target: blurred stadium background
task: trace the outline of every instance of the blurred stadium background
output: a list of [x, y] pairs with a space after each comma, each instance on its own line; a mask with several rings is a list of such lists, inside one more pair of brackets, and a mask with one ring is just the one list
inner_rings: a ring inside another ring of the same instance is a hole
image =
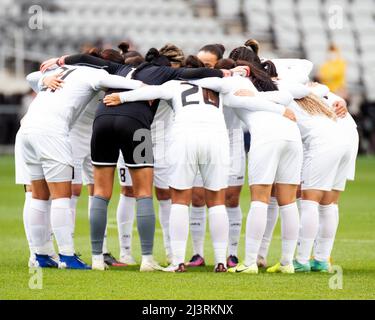
[[80, 52], [92, 46], [115, 47], [121, 41], [128, 41], [143, 54], [151, 47], [159, 48], [168, 42], [178, 45], [188, 54], [194, 54], [206, 43], [223, 43], [228, 51], [242, 44], [249, 38], [256, 38], [261, 44], [261, 56], [269, 58], [277, 57], [306, 58], [314, 62], [314, 73], [318, 78], [320, 69], [329, 57], [329, 48], [333, 43], [340, 51], [342, 58], [346, 63], [344, 80], [346, 84], [343, 93], [349, 102], [349, 107], [358, 125], [361, 139], [360, 152], [367, 154], [375, 153], [375, 0], [151, 0], [5, 0], [0, 0], [1, 7], [0, 18], [0, 153], [12, 153], [14, 138], [19, 126], [19, 121], [33, 96], [24, 79], [26, 74], [37, 69], [41, 61], [50, 57]]

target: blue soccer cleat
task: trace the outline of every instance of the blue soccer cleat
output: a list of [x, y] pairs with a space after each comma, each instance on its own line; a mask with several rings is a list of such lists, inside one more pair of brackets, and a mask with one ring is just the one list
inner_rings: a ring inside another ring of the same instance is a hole
[[330, 272], [331, 270], [329, 262], [323, 261], [319, 261], [314, 259], [310, 261], [311, 271], [316, 272]]
[[304, 264], [300, 263], [296, 260], [294, 260], [293, 263], [294, 269], [296, 273], [299, 272], [310, 272], [311, 270], [311, 268], [310, 263]]
[[45, 255], [35, 254], [35, 261], [34, 266], [42, 268], [58, 268], [58, 263], [50, 257], [51, 256]]
[[91, 268], [90, 266], [86, 264], [75, 254], [72, 256], [70, 256], [59, 254], [60, 260], [59, 268], [66, 269], [73, 269], [86, 270], [90, 270]]

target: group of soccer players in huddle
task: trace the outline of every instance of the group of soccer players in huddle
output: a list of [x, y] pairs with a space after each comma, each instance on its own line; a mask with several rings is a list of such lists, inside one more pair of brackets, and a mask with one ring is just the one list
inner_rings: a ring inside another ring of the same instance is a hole
[[[131, 248], [133, 225], [135, 213], [142, 252], [140, 271], [186, 272], [186, 268], [205, 265], [204, 242], [206, 230], [206, 206], [215, 259], [214, 271], [257, 274], [259, 268], [266, 268], [268, 272], [290, 273], [315, 271], [330, 272], [330, 258], [339, 221], [338, 202], [347, 180], [354, 180], [355, 164], [358, 148], [358, 135], [355, 123], [347, 110], [345, 101], [317, 82], [311, 82], [309, 77], [313, 67], [312, 62], [301, 59], [263, 59], [258, 56], [259, 43], [252, 39], [231, 51], [228, 58], [223, 58], [225, 48], [219, 44], [207, 44], [194, 56], [185, 57], [181, 49], [169, 43], [159, 50], [152, 47], [144, 57], [123, 42], [115, 49], [99, 50], [95, 48], [86, 53], [54, 58], [44, 62], [40, 71], [29, 74], [26, 79], [37, 94], [21, 123], [15, 145], [16, 183], [25, 185], [24, 224], [30, 251], [29, 266], [55, 268], [104, 270], [111, 266], [136, 265]], [[76, 207], [83, 185], [88, 185], [92, 266], [83, 262], [74, 250], [74, 236]], [[111, 199], [116, 168], [121, 186], [117, 215], [120, 255], [118, 261], [109, 253], [106, 241], [108, 204]], [[239, 263], [238, 252], [242, 223], [242, 213], [239, 202], [245, 176], [247, 159], [250, 191], [250, 209], [246, 219], [244, 261]], [[158, 201], [160, 222], [168, 267], [161, 267], [153, 258], [155, 215], [153, 200], [153, 186]], [[281, 252], [279, 262], [267, 269], [267, 254], [279, 214], [281, 226]], [[189, 226], [193, 243], [194, 256], [185, 263]], [[251, 138], [248, 154], [244, 147], [244, 131], [249, 131]], [[56, 255], [53, 238], [59, 250]]]

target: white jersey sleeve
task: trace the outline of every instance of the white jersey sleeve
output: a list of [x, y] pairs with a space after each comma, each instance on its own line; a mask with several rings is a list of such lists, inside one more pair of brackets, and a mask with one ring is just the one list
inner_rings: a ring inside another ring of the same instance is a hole
[[98, 91], [104, 88], [123, 89], [135, 89], [139, 88], [143, 85], [142, 81], [127, 78], [115, 75], [110, 75], [105, 71], [101, 69], [92, 69], [96, 71], [91, 73], [91, 74], [88, 80], [92, 88], [96, 91]]
[[[283, 91], [287, 91], [292, 95], [293, 99], [301, 99], [307, 96], [312, 93], [311, 89], [305, 85], [295, 82], [284, 81], [280, 80], [282, 81], [277, 81], [276, 83], [279, 89]], [[291, 100], [290, 103], [292, 102]]]
[[170, 81], [162, 85], [155, 85], [145, 86], [141, 88], [134, 90], [120, 93], [120, 99], [122, 103], [128, 102], [153, 100], [157, 99], [168, 100], [172, 99], [173, 95], [173, 90], [171, 90], [171, 86]]
[[[224, 94], [224, 105], [228, 107], [246, 109], [250, 111], [264, 111], [277, 113], [282, 115], [285, 111], [285, 107], [281, 104], [288, 105], [292, 99], [292, 98], [288, 92], [272, 91], [274, 92], [258, 92], [250, 81], [240, 77], [216, 78], [206, 78], [192, 81], [192, 83]], [[236, 96], [235, 92], [241, 89], [249, 89], [249, 87], [254, 89], [255, 96], [252, 97]]]

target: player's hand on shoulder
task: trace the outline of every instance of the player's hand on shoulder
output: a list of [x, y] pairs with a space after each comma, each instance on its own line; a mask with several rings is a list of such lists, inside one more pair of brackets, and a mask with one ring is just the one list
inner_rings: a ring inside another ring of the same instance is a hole
[[53, 66], [57, 65], [57, 63], [59, 59], [60, 58], [52, 58], [50, 59], [49, 59], [43, 62], [40, 67], [40, 71], [43, 73]]
[[113, 93], [109, 95], [106, 95], [103, 100], [104, 104], [109, 107], [114, 106], [121, 104], [121, 102], [120, 95], [117, 93]]
[[248, 77], [250, 74], [250, 68], [247, 66], [238, 66], [230, 70], [234, 76], [235, 75], [236, 75], [244, 77]]
[[343, 100], [338, 100], [333, 103], [333, 107], [336, 114], [339, 118], [344, 118], [348, 112], [347, 105], [346, 107], [346, 102]]
[[46, 76], [43, 80], [43, 85], [48, 88], [51, 89], [56, 90], [62, 87], [64, 81], [60, 79], [60, 76], [63, 74], [61, 73], [60, 73], [56, 75]]
[[296, 117], [294, 113], [290, 108], [286, 107], [283, 116], [291, 120], [292, 121], [296, 122]]

